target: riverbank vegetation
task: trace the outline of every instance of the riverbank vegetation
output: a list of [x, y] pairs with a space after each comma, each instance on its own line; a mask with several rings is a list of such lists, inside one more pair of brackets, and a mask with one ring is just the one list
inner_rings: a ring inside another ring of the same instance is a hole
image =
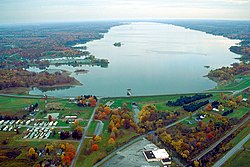
[[223, 67], [218, 69], [212, 70], [208, 73], [208, 78], [218, 83], [218, 86], [214, 89], [229, 90], [239, 90], [245, 88], [250, 85], [250, 62], [246, 63], [240, 62], [242, 63], [233, 63], [231, 67]]

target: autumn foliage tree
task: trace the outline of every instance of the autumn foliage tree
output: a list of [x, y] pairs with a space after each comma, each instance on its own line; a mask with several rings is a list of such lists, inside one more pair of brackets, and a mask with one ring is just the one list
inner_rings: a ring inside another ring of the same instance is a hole
[[32, 159], [36, 159], [38, 156], [38, 155], [33, 147], [31, 147], [28, 152], [28, 156]]
[[207, 112], [208, 111], [211, 111], [213, 108], [211, 104], [208, 104], [206, 107]]
[[48, 122], [54, 121], [53, 120], [53, 119], [51, 115], [49, 115], [48, 118]]
[[65, 145], [63, 144], [62, 143], [61, 148], [64, 147], [65, 147], [65, 152], [61, 157], [63, 164], [63, 165], [68, 166], [70, 166], [71, 162], [75, 155], [76, 151], [76, 149], [74, 145], [72, 144], [66, 143]]
[[114, 138], [110, 138], [108, 141], [108, 144], [113, 145], [115, 144], [115, 142]]
[[93, 144], [92, 147], [93, 152], [94, 151], [98, 151], [98, 145], [97, 144]]

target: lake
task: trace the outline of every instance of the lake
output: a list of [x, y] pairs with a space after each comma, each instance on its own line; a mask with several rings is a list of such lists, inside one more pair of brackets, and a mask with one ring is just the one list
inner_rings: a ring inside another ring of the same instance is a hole
[[[240, 56], [229, 51], [229, 47], [241, 41], [238, 40], [232, 40], [220, 36], [216, 36], [197, 31], [191, 30], [176, 26], [166, 24], [146, 22], [136, 22], [110, 28], [108, 33], [104, 34], [104, 38], [86, 43], [82, 46], [87, 46], [87, 50], [92, 54], [98, 58], [104, 58], [110, 61], [108, 68], [85, 66], [79, 67], [61, 66], [59, 67], [51, 66], [50, 69], [64, 69], [73, 72], [71, 75], [81, 82], [84, 85], [46, 92], [47, 95], [60, 97], [67, 96], [76, 96], [85, 94], [89, 94], [101, 96], [126, 96], [127, 89], [130, 88], [133, 95], [149, 95], [178, 93], [199, 92], [216, 87], [216, 83], [204, 77], [211, 69], [215, 69], [224, 66], [228, 66], [234, 62], [239, 62], [234, 59]], [[86, 74], [74, 74], [75, 69], [85, 69], [90, 71]], [[41, 95], [45, 93], [35, 88], [29, 93], [35, 95]], [[122, 47], [116, 47], [112, 44], [116, 42], [122, 42]], [[206, 68], [203, 66], [210, 66], [210, 68]]]

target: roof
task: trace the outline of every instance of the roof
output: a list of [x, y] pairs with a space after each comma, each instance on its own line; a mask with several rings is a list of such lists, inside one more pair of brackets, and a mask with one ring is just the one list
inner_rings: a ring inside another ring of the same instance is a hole
[[162, 159], [169, 158], [169, 155], [165, 149], [157, 149], [159, 150], [152, 151], [156, 159]]
[[144, 151], [144, 153], [147, 159], [155, 159], [156, 158], [152, 151]]
[[166, 158], [161, 160], [163, 161], [161, 162], [167, 162], [171, 161], [171, 158]]

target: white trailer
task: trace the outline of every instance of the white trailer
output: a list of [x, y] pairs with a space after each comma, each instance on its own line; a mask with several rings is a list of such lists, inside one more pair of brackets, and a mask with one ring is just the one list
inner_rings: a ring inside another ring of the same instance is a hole
[[49, 126], [52, 126], [53, 125], [53, 121], [52, 120], [49, 124]]
[[53, 123], [53, 126], [56, 126], [58, 123], [58, 121], [57, 121]]
[[32, 120], [28, 120], [26, 123], [26, 125], [29, 125], [31, 121]]
[[13, 128], [11, 125], [8, 131], [11, 131]]

